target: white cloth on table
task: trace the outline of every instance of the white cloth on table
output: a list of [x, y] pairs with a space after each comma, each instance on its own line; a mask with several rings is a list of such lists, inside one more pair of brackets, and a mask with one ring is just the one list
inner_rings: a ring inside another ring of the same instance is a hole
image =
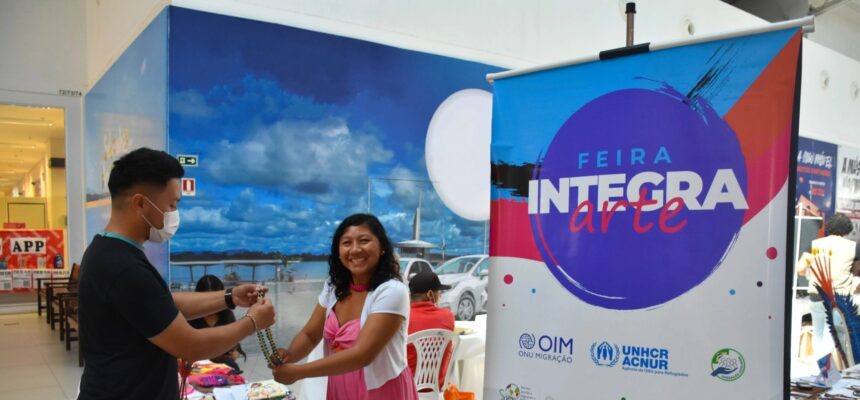
[[484, 379], [484, 367], [486, 340], [486, 315], [479, 315], [474, 322], [464, 321], [460, 321], [455, 324], [459, 327], [472, 329], [472, 333], [460, 336], [461, 341], [455, 357], [455, 370], [451, 381], [459, 386], [460, 391], [474, 392], [478, 400], [482, 399]]

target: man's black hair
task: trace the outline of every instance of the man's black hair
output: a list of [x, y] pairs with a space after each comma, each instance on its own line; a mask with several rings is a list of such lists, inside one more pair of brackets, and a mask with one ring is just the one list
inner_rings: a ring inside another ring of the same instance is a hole
[[109, 177], [108, 186], [111, 197], [115, 198], [122, 195], [131, 188], [139, 184], [149, 184], [163, 189], [171, 179], [178, 179], [184, 177], [184, 169], [176, 159], [165, 152], [151, 149], [145, 147], [134, 150], [115, 161]]

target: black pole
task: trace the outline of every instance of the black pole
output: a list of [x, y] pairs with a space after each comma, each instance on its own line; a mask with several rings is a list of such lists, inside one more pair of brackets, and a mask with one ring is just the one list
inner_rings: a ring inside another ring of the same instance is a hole
[[633, 46], [634, 42], [634, 17], [636, 13], [636, 7], [635, 2], [626, 2], [626, 8], [625, 13], [627, 17], [626, 45], [628, 47]]

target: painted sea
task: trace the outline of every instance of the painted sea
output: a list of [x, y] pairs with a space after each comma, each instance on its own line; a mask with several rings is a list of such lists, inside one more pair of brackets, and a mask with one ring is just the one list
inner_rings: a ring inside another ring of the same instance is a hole
[[226, 282], [231, 275], [236, 280], [244, 282], [263, 282], [292, 281], [296, 282], [313, 281], [322, 281], [328, 277], [328, 264], [324, 261], [303, 261], [295, 263], [291, 263], [285, 268], [279, 263], [251, 265], [233, 264], [228, 265], [222, 264], [188, 266], [171, 264], [170, 271], [170, 280], [174, 287], [181, 287], [182, 289], [193, 288], [194, 284], [205, 274], [213, 275]]

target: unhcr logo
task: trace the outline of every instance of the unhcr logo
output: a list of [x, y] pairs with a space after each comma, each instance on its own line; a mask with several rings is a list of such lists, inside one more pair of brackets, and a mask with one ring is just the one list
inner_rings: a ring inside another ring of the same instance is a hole
[[620, 355], [619, 346], [604, 341], [600, 343], [594, 342], [591, 347], [591, 358], [595, 365], [608, 367], [612, 367], [619, 361]]

